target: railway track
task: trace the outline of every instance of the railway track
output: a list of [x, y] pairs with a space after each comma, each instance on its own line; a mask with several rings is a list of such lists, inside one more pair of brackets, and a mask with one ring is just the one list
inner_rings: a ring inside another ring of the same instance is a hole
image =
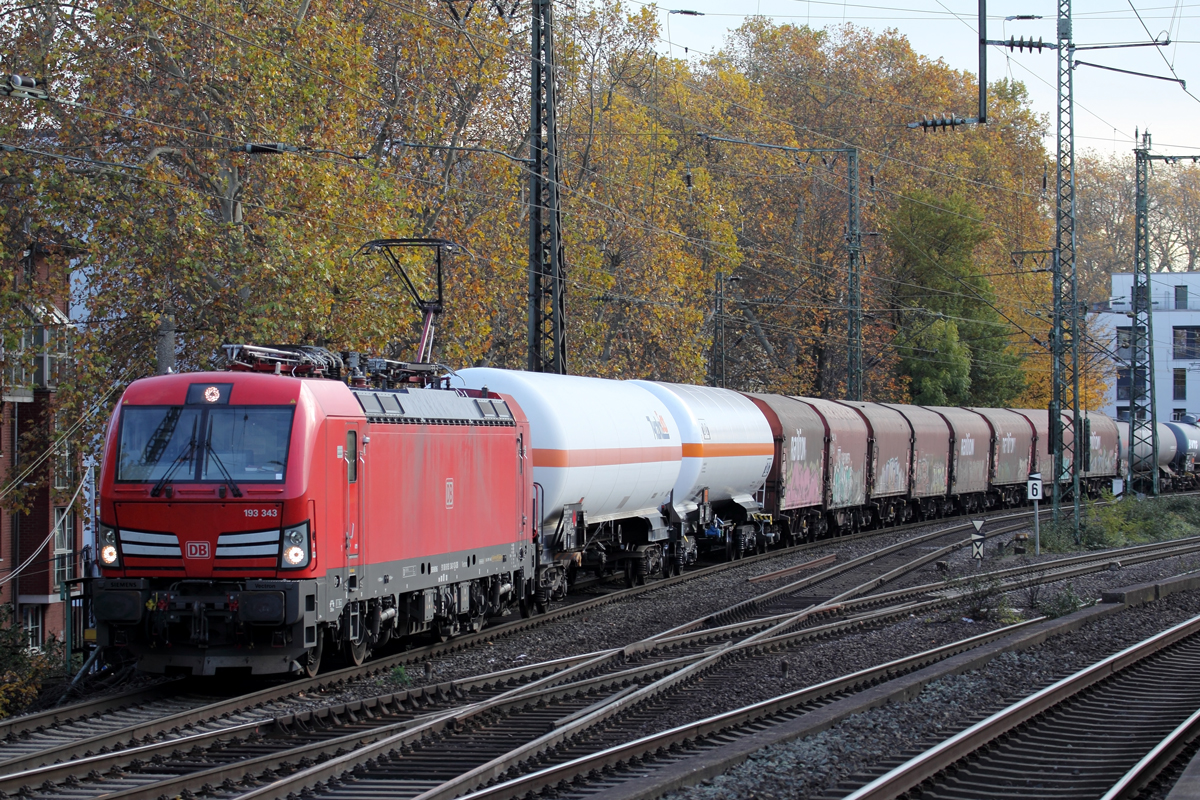
[[[895, 618], [958, 599], [944, 582], [934, 586], [941, 594], [916, 601], [899, 595], [850, 598], [877, 589], [885, 576], [898, 577], [929, 562], [925, 552], [894, 568], [888, 559], [915, 544], [909, 540], [829, 570], [855, 584], [835, 603], [817, 604], [802, 611], [714, 625], [729, 616], [722, 612], [624, 647], [503, 672], [503, 690], [494, 675], [290, 714], [271, 714], [265, 708], [290, 692], [329, 690], [364, 670], [346, 670], [212, 705], [202, 715], [190, 710], [165, 723], [110, 734], [108, 739], [69, 744], [31, 759], [0, 762], [0, 791], [35, 796], [45, 793], [75, 797], [114, 796], [127, 800], [182, 796], [201, 791], [220, 796], [257, 795], [282, 781], [298, 791], [317, 782], [336, 789], [342, 773], [374, 769], [366, 750], [410, 756], [401, 772], [410, 769], [413, 755], [460, 734], [459, 745], [434, 749], [495, 755], [506, 767], [496, 776], [529, 770], [570, 750], [563, 742], [584, 742], [597, 722], [612, 719], [626, 709], [644, 709], [628, 715], [634, 725], [646, 723], [647, 698], [704, 691], [690, 681], [716, 674], [707, 684], [720, 683], [719, 671], [730, 666], [736, 674], [739, 653], [770, 662], [773, 653], [802, 641], [884, 624]], [[549, 724], [557, 734], [570, 733], [547, 751], [541, 736], [501, 755], [495, 748], [511, 745], [523, 726], [536, 735]], [[957, 534], [963, 525], [918, 537], [919, 545]], [[1022, 568], [1054, 575], [1052, 566], [1041, 564], [1001, 571], [1015, 576]], [[1073, 568], [1096, 570], [1104, 559], [1090, 555]], [[628, 734], [617, 733], [588, 747], [615, 745]], [[453, 779], [469, 784], [480, 776], [470, 769]], [[1153, 558], [1155, 545], [1138, 548], [1138, 558]], [[1200, 539], [1174, 547], [1200, 549]], [[848, 577], [872, 566], [874, 574]], [[865, 609], [882, 601], [888, 606], [880, 610]], [[308, 770], [329, 773], [313, 779]], [[39, 766], [61, 758], [65, 764]], [[800, 591], [814, 584], [801, 580]], [[521, 749], [534, 747], [531, 757]]]
[[[228, 705], [209, 694], [188, 691], [189, 682], [176, 680], [39, 713], [0, 721], [0, 769], [20, 757], [77, 741], [94, 740], [101, 746], [112, 746], [97, 736], [112, 734], [118, 739], [120, 731], [140, 725], [153, 726], [156, 720], [171, 718], [188, 723], [184, 712], [209, 707], [219, 715], [236, 709], [236, 697]], [[282, 702], [301, 693], [321, 691], [361, 678], [382, 674], [399, 666], [410, 667], [499, 638], [510, 636], [647, 594], [733, 569], [750, 569], [755, 565], [830, 546], [831, 540], [809, 543], [687, 571], [681, 576], [655, 581], [642, 586], [609, 591], [564, 605], [528, 619], [511, 620], [491, 625], [480, 632], [461, 636], [444, 643], [436, 643], [373, 659], [363, 666], [343, 669], [265, 689], [246, 695], [246, 702], [254, 706]], [[854, 541], [928, 527], [932, 523], [924, 522], [903, 526], [862, 532], [839, 538], [837, 542]], [[1032, 511], [1000, 513], [1001, 519], [1031, 516]], [[966, 529], [966, 525], [955, 525], [951, 530]]]
[[[433, 716], [409, 717], [402, 726], [391, 723], [281, 750], [172, 779], [153, 769], [141, 778], [152, 782], [115, 795], [123, 800], [150, 800], [204, 790], [212, 796], [277, 797], [306, 790], [335, 795], [448, 798], [510, 775], [534, 771], [546, 763], [589, 764], [577, 756], [581, 750], [596, 751], [599, 757], [627, 761], [631, 728], [662, 718], [656, 700], [699, 689], [693, 681], [699, 677], [720, 684], [713, 676], [738, 648], [767, 657], [806, 638], [816, 638], [884, 621], [888, 616], [908, 615], [911, 605], [789, 632], [783, 624], [741, 641], [701, 649], [717, 631], [694, 631], [684, 643], [679, 635], [638, 644], [648, 651], [656, 649], [656, 659], [612, 672], [637, 652], [637, 646], [595, 654], [535, 684], [510, 691], [501, 697], [462, 705]], [[795, 693], [723, 716], [716, 724], [717, 739], [702, 735], [689, 744], [693, 723], [657, 735], [668, 739], [634, 737], [652, 753], [665, 747], [711, 747], [729, 732], [729, 719], [743, 719], [748, 730], [772, 723], [769, 715], [789, 709], [782, 719], [812, 710], [845, 694], [991, 639], [986, 635], [823, 684], [817, 694]], [[666, 659], [670, 650], [685, 645], [694, 652]], [[592, 764], [582, 774], [603, 769]], [[211, 781], [221, 775], [223, 786]]]
[[927, 798], [991, 798], [1041, 796], [1113, 799], [1135, 796], [1200, 730], [1200, 685], [1193, 679], [1200, 666], [1200, 620], [1199, 616], [1119, 652], [1012, 705], [912, 759], [850, 795], [846, 800], [879, 800], [901, 796]]
[[[125, 760], [161, 759], [168, 754], [178, 755], [180, 741], [194, 747], [207, 747], [227, 736], [261, 735], [265, 727], [289, 728], [266, 710], [294, 694], [320, 692], [338, 685], [359, 670], [346, 670], [309, 681], [299, 682], [185, 710], [60, 743], [26, 742], [34, 748], [25, 747], [1, 753], [13, 752], [0, 766], [11, 777], [0, 781], [0, 792], [29, 786], [31, 782], [51, 785], [68, 775], [71, 770], [39, 768], [42, 764], [90, 759], [73, 772], [85, 767], [91, 772], [120, 765], [122, 758], [107, 751], [135, 748]], [[744, 625], [728, 625], [719, 630], [709, 630], [690, 638], [676, 631], [663, 646], [656, 643], [657, 636], [621, 651], [619, 663], [631, 657], [653, 672], [656, 662], [667, 661], [677, 665], [698, 657], [713, 641], [751, 635], [763, 626], [760, 621]], [[552, 664], [534, 665], [518, 671], [523, 679], [563, 669], [571, 659]], [[862, 624], [857, 618], [825, 625], [813, 635], [831, 635], [834, 631], [853, 629]], [[874, 560], [867, 557], [827, 571], [831, 574], [843, 574]], [[398, 702], [394, 696], [372, 699], [367, 707], [386, 709]], [[80, 716], [79, 707], [60, 711], [52, 718], [57, 721]], [[611, 669], [615, 660], [611, 655], [598, 658]], [[453, 691], [459, 695], [468, 683], [454, 684]], [[340, 710], [319, 716], [338, 719]], [[885, 555], [897, 551], [894, 545], [879, 552]], [[58, 730], [75, 730], [75, 725], [59, 725]], [[118, 704], [122, 698], [112, 698], [105, 702], [109, 705]], [[475, 683], [488, 684], [486, 677]], [[375, 662], [376, 669], [387, 665]], [[606, 668], [597, 662], [595, 669]], [[946, 536], [945, 530], [935, 535]], [[95, 753], [107, 754], [103, 759]]]

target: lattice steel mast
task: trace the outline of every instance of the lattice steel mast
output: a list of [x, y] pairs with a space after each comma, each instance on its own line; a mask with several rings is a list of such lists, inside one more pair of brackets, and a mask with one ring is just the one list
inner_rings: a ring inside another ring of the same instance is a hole
[[846, 394], [847, 400], [862, 401], [864, 380], [862, 359], [863, 337], [863, 311], [860, 262], [862, 236], [860, 226], [859, 179], [858, 149], [853, 147], [843, 149], [848, 159], [848, 199], [849, 207], [846, 239], [848, 254], [848, 377]]
[[[1052, 342], [1052, 397], [1049, 407], [1049, 423], [1053, 448], [1052, 506], [1056, 519], [1060, 515], [1063, 502], [1064, 479], [1070, 474], [1074, 526], [1078, 537], [1080, 507], [1083, 434], [1079, 405], [1079, 348], [1080, 328], [1075, 251], [1074, 141], [1073, 132], [1073, 45], [1071, 15], [1071, 0], [1059, 0], [1057, 33], [1058, 43], [1056, 206], [1056, 241], [1054, 250], [1053, 279], [1054, 300]], [[1063, 412], [1069, 412], [1072, 435], [1068, 443], [1062, 421]]]
[[[1140, 145], [1135, 144], [1136, 179], [1135, 202], [1135, 263], [1132, 298], [1132, 324], [1130, 334], [1130, 378], [1131, 382], [1128, 463], [1127, 468], [1128, 484], [1127, 491], [1133, 491], [1136, 485], [1156, 496], [1159, 491], [1157, 444], [1155, 434], [1157, 427], [1156, 392], [1155, 388], [1148, 224], [1148, 179], [1150, 163], [1150, 134], [1146, 131]], [[1135, 457], [1139, 451], [1146, 455], [1140, 461]]]
[[532, 0], [531, 149], [528, 314], [528, 371], [563, 374], [567, 373], [565, 325], [565, 280], [564, 253], [561, 233], [559, 165], [557, 133], [552, 0]]

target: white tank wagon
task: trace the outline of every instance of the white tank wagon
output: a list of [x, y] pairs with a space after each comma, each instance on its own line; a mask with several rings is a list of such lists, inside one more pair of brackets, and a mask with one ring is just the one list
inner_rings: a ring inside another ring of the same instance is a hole
[[[630, 381], [653, 394], [666, 405], [674, 419], [682, 442], [682, 464], [673, 490], [672, 523], [678, 527], [685, 546], [697, 535], [705, 550], [721, 549], [734, 558], [749, 550], [762, 551], [780, 535], [762, 511], [758, 496], [773, 465], [774, 439], [770, 425], [759, 408], [748, 397], [726, 389], [644, 381]], [[673, 555], [692, 558], [680, 548]]]
[[[595, 378], [472, 367], [456, 373], [467, 388], [488, 390], [512, 397], [530, 420], [532, 456], [537, 489], [544, 563], [556, 562], [566, 579], [582, 566], [598, 573], [623, 568], [632, 583], [672, 565], [666, 559], [671, 531], [662, 507], [668, 504], [681, 468], [682, 444], [673, 415], [659, 398], [636, 383]], [[544, 569], [552, 599], [567, 587], [553, 582], [555, 570]]]
[[[1176, 473], [1170, 466], [1180, 458], [1178, 437], [1167, 423], [1159, 422], [1156, 427], [1158, 466], [1160, 478], [1160, 488], [1168, 490]], [[1115, 476], [1124, 479], [1129, 469], [1129, 445], [1130, 441], [1129, 422], [1125, 420], [1116, 420], [1112, 422], [1117, 432], [1120, 475]], [[1135, 450], [1135, 465], [1138, 470], [1144, 470], [1153, 450], [1148, 443], [1140, 443]], [[1145, 491], [1145, 487], [1135, 484], [1134, 491]]]

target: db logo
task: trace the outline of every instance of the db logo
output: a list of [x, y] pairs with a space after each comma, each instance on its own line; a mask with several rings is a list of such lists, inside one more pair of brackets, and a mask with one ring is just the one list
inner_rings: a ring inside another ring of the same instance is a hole
[[186, 542], [186, 557], [190, 559], [207, 559], [210, 555], [209, 542]]

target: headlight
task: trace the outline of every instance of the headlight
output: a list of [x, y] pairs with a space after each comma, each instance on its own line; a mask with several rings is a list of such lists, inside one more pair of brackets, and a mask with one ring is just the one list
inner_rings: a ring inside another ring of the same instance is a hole
[[119, 561], [117, 547], [112, 544], [104, 544], [100, 551], [100, 558], [104, 566], [113, 567], [117, 566]]
[[309, 564], [311, 551], [309, 529], [309, 523], [305, 521], [299, 525], [292, 526], [283, 530], [283, 546], [281, 554], [280, 569], [296, 569], [305, 567]]
[[116, 533], [116, 529], [101, 522], [98, 527], [99, 535], [99, 543], [102, 545], [115, 545], [117, 540]]

